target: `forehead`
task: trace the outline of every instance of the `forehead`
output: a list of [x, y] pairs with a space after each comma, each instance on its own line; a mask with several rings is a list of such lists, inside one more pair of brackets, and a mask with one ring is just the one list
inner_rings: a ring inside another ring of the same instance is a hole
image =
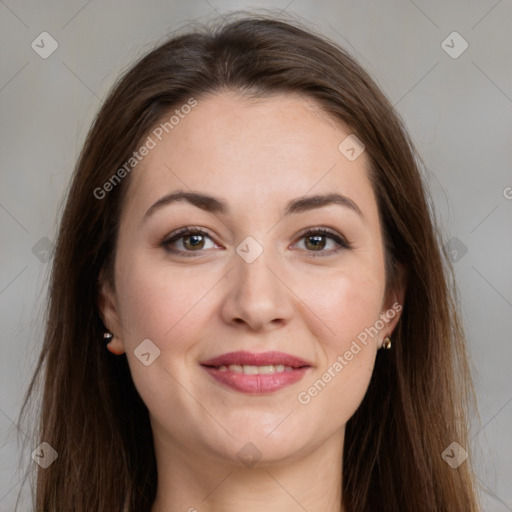
[[[126, 201], [138, 209], [149, 206], [161, 196], [176, 189], [202, 191], [225, 199], [241, 210], [267, 208], [270, 203], [279, 208], [282, 202], [311, 193], [327, 193], [336, 191], [363, 203], [375, 202], [367, 172], [367, 159], [364, 153], [354, 161], [349, 161], [339, 150], [340, 143], [351, 133], [349, 128], [323, 111], [313, 100], [293, 94], [254, 99], [227, 92], [197, 99], [197, 105], [186, 114], [175, 116], [173, 125], [167, 125], [168, 133], [164, 130], [160, 140], [151, 132], [155, 146], [132, 173]], [[176, 110], [172, 110], [161, 122], [167, 122]]]

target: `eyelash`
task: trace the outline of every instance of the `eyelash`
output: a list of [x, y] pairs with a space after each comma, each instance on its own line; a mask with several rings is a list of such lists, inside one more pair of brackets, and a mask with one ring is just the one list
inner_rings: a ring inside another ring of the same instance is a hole
[[[338, 247], [329, 251], [312, 251], [306, 250], [313, 257], [325, 257], [339, 252], [342, 250], [352, 249], [352, 245], [347, 241], [335, 232], [325, 228], [309, 228], [301, 234], [299, 240], [309, 237], [321, 235], [334, 241]], [[173, 243], [184, 237], [194, 235], [200, 235], [205, 236], [211, 239], [210, 234], [201, 228], [191, 226], [182, 228], [171, 234], [162, 241], [161, 246], [167, 251], [174, 254], [185, 255], [186, 253], [186, 257], [194, 257], [193, 253], [200, 253], [204, 250], [192, 251], [185, 251], [173, 249], [169, 246]]]

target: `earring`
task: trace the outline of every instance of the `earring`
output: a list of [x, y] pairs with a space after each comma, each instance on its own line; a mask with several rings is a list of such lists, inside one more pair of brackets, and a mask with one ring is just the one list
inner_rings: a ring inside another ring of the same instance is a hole
[[106, 345], [105, 346], [112, 354], [116, 355], [120, 355], [123, 353], [121, 352], [117, 352], [114, 350], [109, 345], [111, 341], [115, 338], [115, 335], [107, 331], [103, 335], [104, 340], [106, 341]]
[[389, 336], [385, 338], [383, 342], [382, 347], [383, 348], [387, 350], [391, 349], [392, 345], [391, 338], [390, 340]]

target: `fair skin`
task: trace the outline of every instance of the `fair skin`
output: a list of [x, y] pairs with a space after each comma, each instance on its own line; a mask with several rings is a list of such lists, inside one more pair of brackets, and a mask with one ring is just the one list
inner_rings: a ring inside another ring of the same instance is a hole
[[[132, 174], [122, 213], [115, 263], [115, 292], [104, 282], [100, 292], [100, 308], [105, 325], [116, 335], [109, 348], [126, 355], [135, 385], [149, 410], [158, 469], [158, 493], [151, 512], [200, 511], [279, 511], [340, 512], [342, 461], [345, 425], [361, 403], [370, 380], [377, 351], [397, 324], [399, 312], [374, 336], [333, 376], [333, 364], [349, 350], [357, 336], [403, 299], [402, 287], [385, 296], [384, 255], [376, 200], [368, 178], [366, 153], [350, 162], [337, 147], [351, 131], [322, 112], [312, 102], [291, 94], [253, 101], [229, 91], [198, 99], [198, 105], [154, 147]], [[280, 351], [300, 357], [311, 363], [300, 380], [273, 392], [251, 394], [230, 388], [214, 379], [200, 363], [223, 353], [241, 350], [252, 352]], [[157, 209], [145, 219], [145, 212], [161, 197], [179, 190], [211, 195], [228, 204], [226, 213], [212, 213], [185, 201], [176, 201]], [[355, 203], [363, 215], [344, 205], [330, 204], [284, 215], [288, 202], [305, 196], [330, 194], [341, 193]], [[208, 236], [183, 236], [170, 245], [177, 253], [168, 252], [161, 244], [172, 233], [185, 226], [201, 227]], [[147, 338], [160, 350], [160, 356], [146, 367], [133, 352]], [[235, 249], [250, 235], [264, 251], [250, 264]], [[298, 400], [299, 393], [306, 391], [331, 368], [331, 380], [306, 404]], [[303, 235], [304, 229], [325, 227], [353, 245], [346, 250], [327, 235]], [[247, 442], [258, 463], [248, 468], [237, 455]]]

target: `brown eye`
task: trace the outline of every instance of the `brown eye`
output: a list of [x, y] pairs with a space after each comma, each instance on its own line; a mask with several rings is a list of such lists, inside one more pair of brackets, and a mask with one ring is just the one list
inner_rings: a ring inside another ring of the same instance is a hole
[[335, 232], [324, 228], [318, 228], [316, 229], [310, 229], [303, 233], [300, 239], [300, 241], [304, 240], [304, 246], [306, 251], [312, 256], [328, 256], [337, 253], [343, 249], [350, 249], [352, 245]]
[[182, 237], [183, 241], [183, 246], [187, 249], [203, 249], [205, 240], [204, 239], [204, 235], [200, 234], [193, 234], [195, 235], [190, 235]]
[[[193, 253], [212, 248], [216, 246], [207, 232], [199, 228], [183, 228], [173, 233], [162, 242], [161, 245], [166, 251], [176, 254], [188, 255], [185, 253]], [[210, 239], [211, 244], [208, 248], [207, 243]]]
[[322, 235], [312, 235], [314, 236], [309, 236], [305, 237], [306, 242], [305, 244], [307, 249], [310, 250], [321, 250], [325, 248], [326, 244], [326, 237]]

